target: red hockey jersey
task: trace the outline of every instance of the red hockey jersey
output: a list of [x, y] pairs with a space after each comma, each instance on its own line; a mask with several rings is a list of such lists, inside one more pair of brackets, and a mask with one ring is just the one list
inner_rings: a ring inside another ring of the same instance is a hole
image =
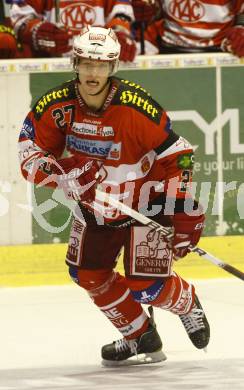
[[16, 33], [30, 20], [34, 18], [43, 19], [50, 22], [59, 24], [59, 26], [63, 26], [73, 33], [73, 35], [77, 35], [85, 25], [104, 26], [111, 27], [115, 24], [122, 24], [127, 22], [115, 17], [118, 15], [123, 15], [128, 17], [132, 21], [134, 17], [132, 8], [129, 0], [83, 0], [82, 2], [78, 0], [63, 0], [59, 1], [59, 10], [55, 9], [55, 0], [28, 0], [24, 1], [20, 1], [13, 5], [10, 12], [12, 20]]
[[[73, 80], [57, 87], [49, 91], [39, 99], [24, 121], [19, 140], [19, 153], [22, 172], [25, 177], [37, 183], [46, 177], [44, 172], [38, 172], [33, 179], [32, 171], [35, 161], [40, 158], [40, 154], [50, 153], [58, 159], [62, 156], [65, 149], [73, 155], [80, 155], [100, 160], [102, 164], [100, 172], [103, 179], [101, 184], [103, 190], [111, 193], [119, 199], [136, 209], [143, 207], [151, 200], [159, 196], [162, 191], [172, 198], [183, 199], [188, 195], [188, 188], [191, 177], [193, 162], [193, 153], [191, 145], [183, 138], [175, 134], [172, 129], [170, 120], [164, 110], [150, 95], [146, 90], [136, 83], [113, 77], [109, 94], [100, 112], [91, 111], [86, 105], [79, 93], [77, 81]], [[106, 221], [124, 218], [113, 209], [96, 201], [91, 204], [86, 204], [87, 208], [97, 211], [105, 217]], [[154, 189], [161, 182], [161, 189]]]
[[[228, 28], [237, 23], [237, 16], [244, 13], [244, 7], [243, 0], [236, 0], [232, 1], [226, 0], [162, 0], [163, 17], [162, 21], [152, 24], [148, 29], [146, 34], [147, 44], [147, 54], [155, 54], [157, 51], [157, 34], [161, 37], [163, 44], [175, 47], [176, 46], [189, 48], [194, 47], [201, 49], [213, 46], [220, 46]], [[151, 47], [150, 43], [154, 44]]]

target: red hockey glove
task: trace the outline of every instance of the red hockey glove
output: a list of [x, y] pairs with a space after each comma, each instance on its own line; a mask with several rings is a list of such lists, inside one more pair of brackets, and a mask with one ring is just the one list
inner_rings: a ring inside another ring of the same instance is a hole
[[227, 31], [226, 36], [223, 40], [221, 44], [222, 51], [226, 51], [232, 53], [237, 56], [240, 57], [244, 57], [244, 26], [233, 26]]
[[155, 0], [132, 0], [132, 4], [136, 22], [145, 22], [149, 23], [152, 20], [156, 13], [157, 9], [156, 10]]
[[99, 173], [100, 166], [98, 162], [94, 160], [87, 158], [80, 158], [72, 157], [59, 160], [52, 167], [52, 171], [57, 174], [56, 179], [59, 188], [64, 191], [65, 195], [68, 199], [73, 199], [78, 201], [82, 201], [91, 202], [95, 199], [95, 192], [97, 185], [99, 181]]
[[190, 251], [189, 247], [190, 245], [195, 246], [198, 242], [201, 236], [204, 226], [204, 222], [205, 218], [204, 214], [197, 216], [191, 216], [187, 214], [183, 213], [178, 213], [173, 216], [174, 236], [172, 245], [173, 249], [174, 259], [177, 260], [187, 255]]
[[131, 62], [134, 60], [136, 53], [136, 45], [134, 41], [129, 34], [129, 31], [128, 33], [124, 31], [115, 31], [118, 38], [118, 40], [121, 46], [120, 59], [122, 61], [127, 62], [127, 61]]
[[34, 49], [37, 51], [39, 50], [48, 53], [53, 56], [58, 56], [71, 50], [71, 46], [69, 44], [69, 39], [71, 38], [71, 34], [64, 30], [59, 28], [55, 25], [51, 23], [47, 22], [42, 22], [42, 21], [34, 25], [32, 29], [32, 41]]

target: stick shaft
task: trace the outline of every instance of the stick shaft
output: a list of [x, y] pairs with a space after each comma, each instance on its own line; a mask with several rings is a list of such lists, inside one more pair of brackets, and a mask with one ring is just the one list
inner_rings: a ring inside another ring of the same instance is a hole
[[146, 23], [142, 22], [140, 24], [140, 37], [141, 53], [139, 54], [144, 55], [145, 53], [145, 40], [144, 36], [145, 30], [145, 24]]
[[[136, 220], [142, 224], [153, 229], [157, 231], [161, 231], [168, 238], [173, 238], [173, 229], [168, 227], [164, 227], [157, 222], [153, 221], [149, 218], [135, 210], [131, 208], [127, 205], [121, 202], [115, 198], [99, 190], [96, 190], [96, 199], [102, 202], [108, 203], [110, 205], [114, 207], [118, 210]], [[190, 247], [191, 252], [198, 254], [201, 257], [209, 261], [240, 279], [244, 281], [244, 274], [243, 272], [228, 264], [202, 249], [198, 247]]]
[[154, 221], [153, 221], [147, 217], [133, 209], [113, 197], [109, 196], [103, 192], [99, 190], [96, 190], [96, 199], [97, 199], [103, 202], [107, 203], [123, 213], [131, 217], [144, 225], [156, 230], [157, 231], [162, 231], [164, 235], [168, 237], [169, 238], [173, 236], [173, 232], [172, 228], [166, 227], [165, 227]]
[[214, 264], [218, 266], [228, 272], [235, 276], [244, 281], [244, 274], [243, 272], [228, 264], [217, 258], [211, 254], [202, 249], [198, 247], [193, 247], [195, 248], [190, 248], [193, 253], [197, 253], [200, 256], [210, 261]]
[[55, 20], [56, 24], [59, 24], [60, 20], [60, 0], [55, 0]]

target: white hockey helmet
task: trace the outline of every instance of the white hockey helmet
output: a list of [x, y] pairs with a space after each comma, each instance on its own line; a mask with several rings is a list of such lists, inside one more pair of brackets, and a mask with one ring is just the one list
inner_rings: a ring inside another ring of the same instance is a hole
[[100, 61], [107, 61], [111, 63], [111, 68], [110, 75], [116, 72], [119, 66], [120, 44], [115, 33], [111, 28], [95, 27], [89, 25], [84, 27], [79, 35], [74, 38], [73, 49], [73, 66], [76, 73], [78, 70], [79, 58], [85, 58]]

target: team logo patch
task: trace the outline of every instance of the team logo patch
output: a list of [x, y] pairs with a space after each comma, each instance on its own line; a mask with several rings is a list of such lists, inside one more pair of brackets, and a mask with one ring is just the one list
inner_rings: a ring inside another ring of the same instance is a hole
[[171, 0], [168, 6], [168, 11], [171, 16], [175, 19], [181, 21], [189, 23], [195, 23], [201, 19], [202, 19], [205, 13], [205, 10], [203, 5], [200, 1], [196, 0]]
[[147, 156], [146, 156], [142, 159], [141, 164], [141, 169], [143, 174], [147, 173], [150, 169], [150, 162]]
[[75, 32], [80, 31], [85, 26], [94, 24], [96, 19], [96, 14], [94, 8], [90, 5], [79, 2], [78, 3], [74, 2], [74, 4], [69, 5], [62, 10], [61, 8], [60, 16], [60, 20], [63, 25], [68, 27], [70, 30]]
[[119, 160], [121, 155], [121, 142], [117, 143], [113, 143], [110, 149], [110, 150], [109, 154], [108, 159], [115, 160]]
[[177, 166], [182, 169], [189, 169], [193, 168], [194, 162], [194, 154], [192, 153], [186, 153], [188, 154], [180, 155], [177, 158]]

